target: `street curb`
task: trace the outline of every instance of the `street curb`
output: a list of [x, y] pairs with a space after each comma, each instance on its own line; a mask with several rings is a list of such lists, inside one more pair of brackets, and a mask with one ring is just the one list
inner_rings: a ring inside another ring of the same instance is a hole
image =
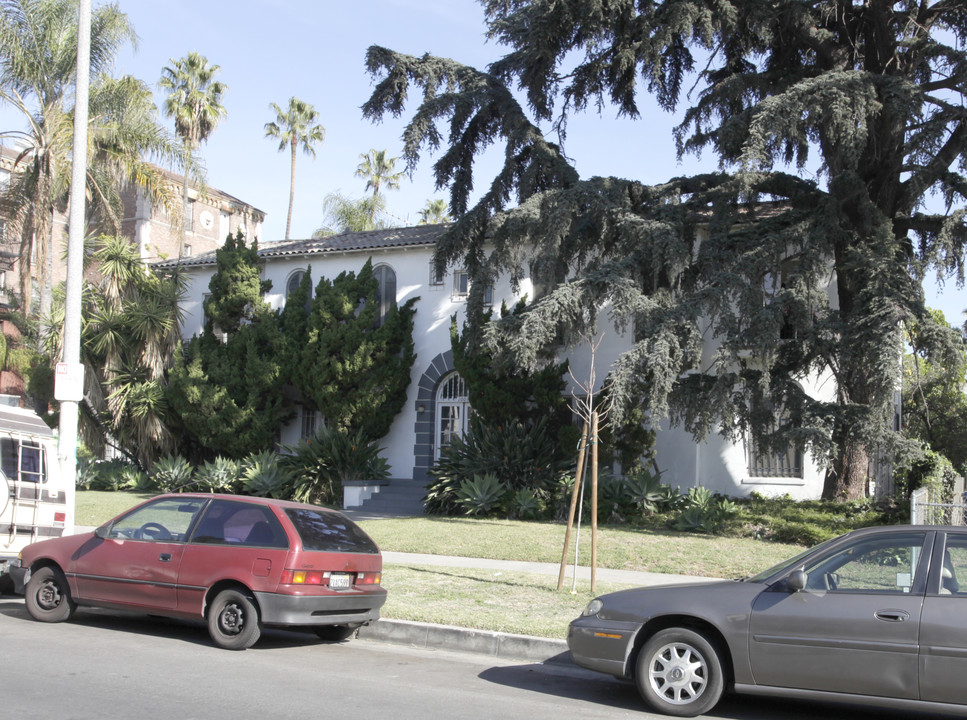
[[467, 652], [495, 657], [543, 662], [571, 663], [566, 641], [543, 638], [411, 621], [381, 619], [370, 625], [360, 627], [358, 637], [365, 639], [397, 644], [409, 645], [420, 648]]

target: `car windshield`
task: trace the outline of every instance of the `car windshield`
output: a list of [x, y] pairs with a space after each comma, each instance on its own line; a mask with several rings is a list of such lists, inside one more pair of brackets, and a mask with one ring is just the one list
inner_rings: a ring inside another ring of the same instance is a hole
[[771, 576], [786, 570], [790, 570], [801, 563], [802, 559], [818, 550], [823, 548], [840, 538], [836, 537], [828, 540], [807, 549], [794, 556], [779, 563], [755, 575], [746, 577], [742, 579], [743, 582], [756, 583], [762, 583]]
[[312, 551], [378, 554], [379, 550], [370, 537], [354, 523], [344, 516], [331, 511], [296, 508], [289, 508], [284, 511], [295, 527], [301, 538], [304, 549]]

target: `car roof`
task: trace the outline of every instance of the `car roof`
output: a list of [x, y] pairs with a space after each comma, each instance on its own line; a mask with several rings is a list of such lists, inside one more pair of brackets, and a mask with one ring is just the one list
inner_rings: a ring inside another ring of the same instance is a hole
[[156, 497], [180, 498], [185, 499], [189, 498], [208, 499], [221, 499], [246, 502], [283, 508], [313, 509], [317, 511], [322, 510], [341, 514], [339, 510], [324, 506], [266, 497], [230, 494], [224, 493], [210, 493], [195, 492], [191, 493], [167, 493]]

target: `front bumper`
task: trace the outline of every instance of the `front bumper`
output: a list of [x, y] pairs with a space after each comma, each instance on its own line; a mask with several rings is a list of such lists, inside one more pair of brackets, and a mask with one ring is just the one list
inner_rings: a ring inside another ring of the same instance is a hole
[[380, 618], [379, 610], [386, 601], [386, 591], [382, 588], [377, 588], [372, 591], [328, 594], [324, 595], [288, 595], [276, 593], [254, 592], [261, 611], [261, 621], [267, 625], [296, 626], [316, 626], [321, 625], [368, 624]]
[[567, 643], [574, 663], [582, 667], [617, 677], [629, 677], [630, 670], [628, 661], [634, 646], [634, 640], [640, 625], [635, 623], [612, 621], [603, 621], [595, 617], [587, 618], [583, 617], [572, 621], [568, 628]]
[[23, 595], [25, 591], [25, 587], [26, 583], [29, 578], [29, 568], [21, 567], [19, 559], [15, 558], [0, 559], [0, 576], [9, 575], [13, 581], [15, 594]]

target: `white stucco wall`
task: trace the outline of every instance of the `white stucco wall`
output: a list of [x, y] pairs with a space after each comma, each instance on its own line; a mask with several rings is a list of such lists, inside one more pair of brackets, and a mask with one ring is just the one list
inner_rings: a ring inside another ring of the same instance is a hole
[[[431, 248], [416, 246], [377, 250], [329, 252], [308, 257], [270, 257], [263, 271], [263, 278], [273, 282], [266, 299], [274, 309], [282, 308], [288, 279], [297, 271], [311, 269], [313, 287], [321, 276], [333, 278], [345, 270], [359, 271], [371, 256], [374, 267], [385, 263], [396, 272], [398, 304], [419, 296], [414, 322], [415, 363], [412, 368], [407, 401], [381, 444], [393, 478], [413, 478], [417, 438], [420, 382], [436, 358], [450, 350], [450, 319], [455, 313], [462, 329], [467, 301], [454, 295], [452, 272], [446, 276], [443, 285], [430, 285]], [[744, 443], [731, 443], [715, 433], [698, 444], [688, 433], [663, 423], [657, 437], [657, 456], [664, 483], [686, 490], [699, 485], [732, 496], [745, 496], [754, 491], [769, 495], [788, 494], [798, 499], [819, 497], [822, 489], [822, 473], [806, 455], [804, 478], [749, 478]], [[204, 265], [185, 268], [191, 280], [184, 304], [183, 337], [200, 334], [204, 325], [202, 304], [214, 266]], [[627, 346], [627, 340], [609, 326], [595, 352], [595, 386], [598, 391], [613, 362]], [[568, 352], [572, 376], [583, 386], [590, 380], [590, 351], [587, 343]], [[528, 282], [515, 294], [506, 280], [494, 287], [494, 307], [504, 301], [511, 307], [520, 297], [533, 291]], [[804, 382], [807, 391], [818, 397], [831, 398], [834, 390], [830, 377]], [[295, 443], [300, 439], [301, 417], [297, 417], [282, 433], [282, 443]], [[570, 390], [585, 394], [572, 380]]]

